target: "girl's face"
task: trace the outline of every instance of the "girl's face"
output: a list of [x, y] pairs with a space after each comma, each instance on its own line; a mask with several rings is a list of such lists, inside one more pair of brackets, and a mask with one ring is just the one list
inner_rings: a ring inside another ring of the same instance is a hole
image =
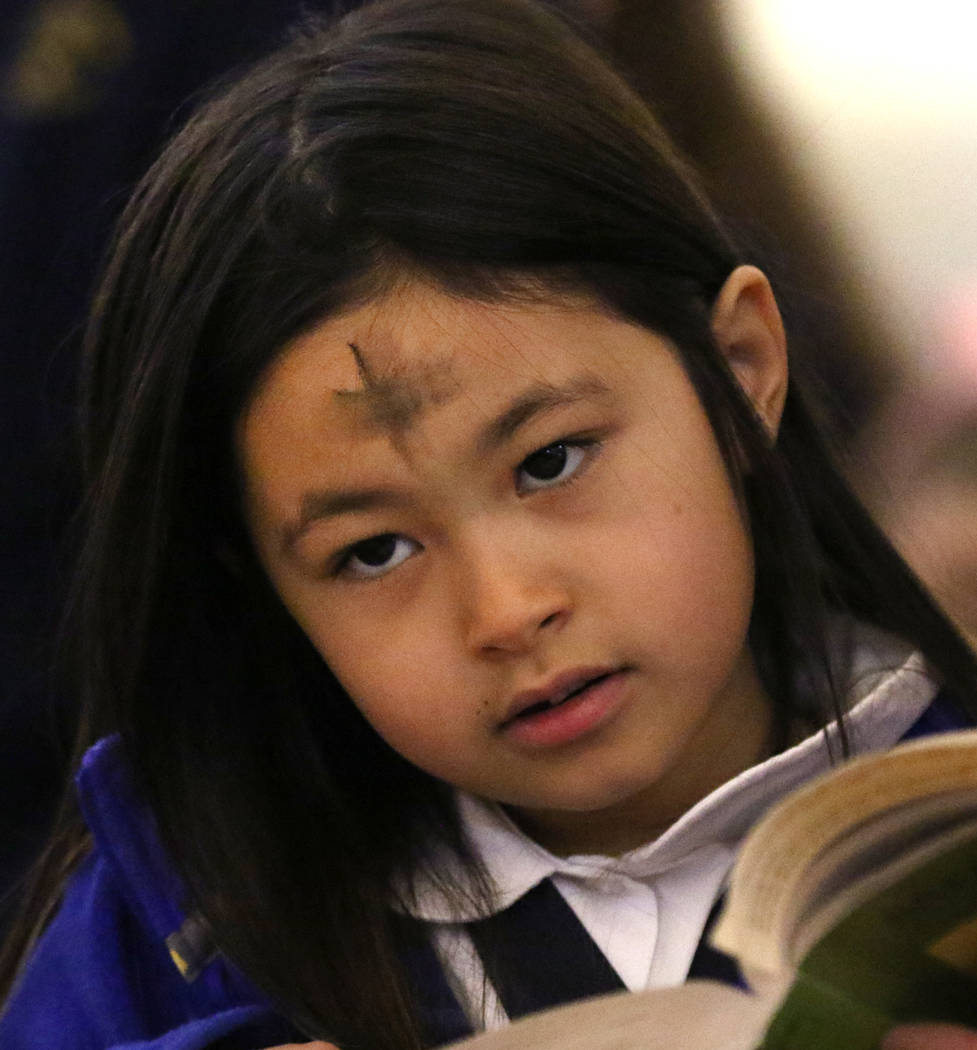
[[[761, 756], [770, 716], [746, 642], [754, 578], [750, 537], [707, 419], [675, 353], [664, 339], [582, 304], [486, 305], [417, 286], [325, 322], [286, 348], [264, 377], [238, 428], [249, 522], [262, 561], [284, 602], [370, 723], [402, 755], [431, 775], [504, 805], [541, 841], [560, 851], [625, 849], [647, 839], [705, 793]], [[756, 294], [726, 289], [733, 309], [753, 315], [715, 322], [720, 337], [731, 324], [730, 361], [763, 414], [777, 416], [783, 384], [734, 332], [771, 327]], [[756, 270], [744, 282], [768, 287]]]

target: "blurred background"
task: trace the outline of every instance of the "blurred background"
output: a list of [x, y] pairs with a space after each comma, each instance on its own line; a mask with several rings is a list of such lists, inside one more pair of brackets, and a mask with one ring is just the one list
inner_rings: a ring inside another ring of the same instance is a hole
[[[824, 392], [826, 415], [854, 483], [918, 571], [971, 638], [977, 640], [977, 60], [977, 6], [957, 0], [819, 0], [562, 0], [577, 8], [703, 173], [714, 198], [755, 259], [771, 273], [788, 318], [797, 367], [809, 372]], [[70, 687], [52, 673], [71, 519], [78, 496], [71, 428], [79, 330], [110, 227], [132, 185], [205, 83], [273, 48], [301, 12], [353, 6], [354, 0], [5, 0], [0, 23], [0, 686], [0, 925], [14, 897], [16, 878], [41, 843], [59, 792], [74, 710]]]
[[780, 142], [812, 207], [831, 222], [830, 254], [851, 283], [852, 297], [873, 331], [871, 369], [877, 376], [871, 397], [860, 409], [848, 448], [853, 478], [894, 539], [971, 638], [977, 643], [977, 53], [977, 5], [956, 0], [930, 0], [925, 4], [867, 0], [729, 0], [716, 6], [734, 63], [747, 83], [747, 90]]

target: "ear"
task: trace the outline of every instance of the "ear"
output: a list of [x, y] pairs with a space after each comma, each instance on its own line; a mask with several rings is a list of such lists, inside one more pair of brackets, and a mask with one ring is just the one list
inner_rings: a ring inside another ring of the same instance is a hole
[[787, 392], [788, 374], [786, 339], [782, 321], [769, 281], [760, 269], [742, 264], [732, 272], [723, 286], [713, 306], [711, 325], [718, 346], [739, 384], [749, 398], [772, 438], [776, 437]]

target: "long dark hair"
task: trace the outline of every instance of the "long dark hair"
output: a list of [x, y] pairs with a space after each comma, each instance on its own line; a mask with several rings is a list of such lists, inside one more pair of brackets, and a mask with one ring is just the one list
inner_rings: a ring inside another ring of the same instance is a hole
[[[222, 950], [305, 1031], [354, 1047], [405, 1049], [420, 1042], [390, 906], [439, 843], [469, 861], [448, 788], [402, 761], [366, 724], [290, 617], [258, 567], [242, 523], [232, 431], [255, 382], [284, 344], [331, 313], [375, 296], [393, 280], [414, 272], [454, 293], [490, 300], [584, 291], [623, 317], [667, 336], [677, 345], [749, 511], [759, 567], [751, 639], [767, 688], [785, 717], [825, 724], [840, 705], [826, 637], [829, 614], [861, 619], [901, 635], [924, 651], [935, 673], [965, 696], [975, 692], [977, 673], [971, 654], [855, 500], [825, 451], [796, 383], [790, 389], [779, 440], [774, 448], [714, 346], [709, 324], [711, 303], [740, 257], [685, 166], [642, 103], [560, 16], [523, 0], [381, 0], [325, 30], [313, 26], [199, 110], [142, 182], [123, 216], [87, 332], [83, 402], [85, 464], [90, 496], [74, 611], [84, 712], [78, 750], [115, 731], [196, 908], [206, 917]], [[35, 917], [81, 837], [79, 819], [70, 803], [28, 909]], [[23, 952], [25, 923], [8, 956]]]

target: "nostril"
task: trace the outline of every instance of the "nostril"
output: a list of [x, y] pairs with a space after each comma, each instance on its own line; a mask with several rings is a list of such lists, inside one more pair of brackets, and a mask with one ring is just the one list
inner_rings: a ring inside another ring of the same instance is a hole
[[551, 624], [557, 620], [559, 616], [559, 612], [554, 612], [544, 618], [540, 623], [540, 628], [545, 627]]

